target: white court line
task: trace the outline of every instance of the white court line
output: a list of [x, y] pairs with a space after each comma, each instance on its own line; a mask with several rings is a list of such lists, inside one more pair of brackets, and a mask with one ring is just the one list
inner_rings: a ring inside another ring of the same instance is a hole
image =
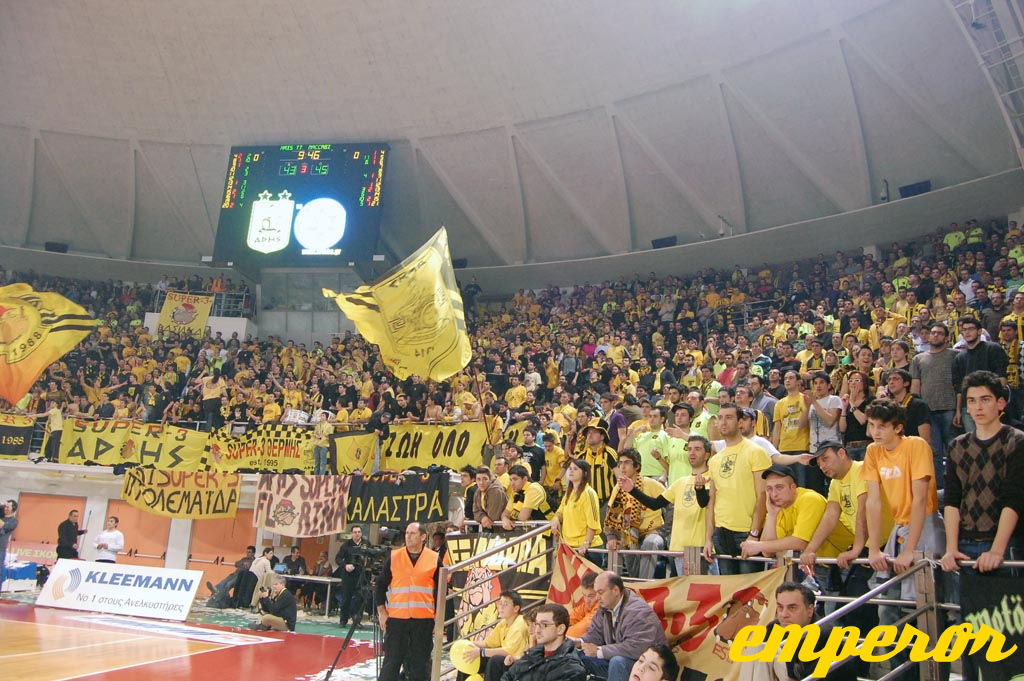
[[40, 650], [32, 652], [7, 654], [0, 654], [0, 660], [7, 660], [14, 657], [25, 656], [40, 655], [70, 651], [76, 651], [86, 648], [110, 645], [116, 645], [133, 641], [148, 640], [154, 637], [142, 637], [137, 637], [121, 640], [115, 640], [62, 648]]
[[[72, 676], [51, 679], [48, 681], [72, 681], [76, 679], [128, 669], [167, 661], [225, 649], [233, 647], [229, 645], [209, 643], [200, 641], [189, 641], [185, 638], [182, 642], [202, 644], [202, 645], [216, 646], [207, 650], [192, 651], [115, 667], [111, 667]], [[0, 621], [21, 624], [28, 624], [38, 626], [44, 626], [68, 629], [73, 629], [80, 632], [82, 628], [46, 623], [28, 622], [17, 620], [0, 619]], [[142, 636], [135, 640], [147, 639], [168, 640], [164, 637], [150, 636]], [[13, 656], [0, 656], [1, 660]], [[110, 643], [117, 643], [120, 641], [114, 641]], [[107, 633], [117, 633], [103, 631]]]

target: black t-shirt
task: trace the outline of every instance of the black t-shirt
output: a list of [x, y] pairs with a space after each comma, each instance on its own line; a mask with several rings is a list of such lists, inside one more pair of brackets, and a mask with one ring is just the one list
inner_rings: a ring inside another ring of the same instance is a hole
[[918, 397], [914, 396], [906, 407], [906, 422], [904, 430], [905, 434], [909, 436], [919, 436], [919, 426], [929, 423], [930, 415], [930, 410], [926, 402]]
[[535, 444], [532, 446], [523, 445], [521, 448], [522, 452], [522, 456], [530, 465], [532, 469], [532, 480], [536, 482], [540, 481], [541, 468], [545, 465], [545, 452], [542, 446]]

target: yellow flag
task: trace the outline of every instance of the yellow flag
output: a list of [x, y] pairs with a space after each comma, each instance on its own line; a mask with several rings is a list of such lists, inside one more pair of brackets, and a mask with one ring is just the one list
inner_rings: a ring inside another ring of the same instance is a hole
[[56, 293], [34, 291], [29, 284], [17, 283], [0, 288], [0, 395], [13, 405], [23, 397], [47, 367], [67, 353], [96, 328], [97, 322], [80, 306]]
[[198, 295], [174, 291], [168, 291], [161, 309], [157, 330], [157, 337], [165, 338], [173, 334], [179, 338], [190, 337], [201, 340], [207, 337], [207, 324], [214, 298], [214, 295]]
[[384, 363], [401, 380], [413, 374], [440, 381], [456, 373], [469, 363], [471, 356], [471, 344], [467, 333], [461, 296], [458, 291], [449, 251], [446, 230], [442, 227], [430, 240], [378, 281], [360, 287], [351, 294], [337, 294], [327, 289], [322, 290], [325, 297], [333, 298], [345, 315], [354, 322], [357, 329], [367, 340], [379, 346]]

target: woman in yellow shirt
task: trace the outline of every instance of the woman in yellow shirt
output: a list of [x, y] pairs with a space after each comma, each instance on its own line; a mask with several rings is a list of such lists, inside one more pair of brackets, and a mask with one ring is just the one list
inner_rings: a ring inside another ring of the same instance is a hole
[[552, 529], [561, 540], [580, 555], [585, 555], [591, 548], [603, 545], [601, 537], [600, 504], [596, 491], [590, 486], [591, 465], [582, 459], [572, 459], [567, 469], [568, 485], [566, 494], [552, 522]]

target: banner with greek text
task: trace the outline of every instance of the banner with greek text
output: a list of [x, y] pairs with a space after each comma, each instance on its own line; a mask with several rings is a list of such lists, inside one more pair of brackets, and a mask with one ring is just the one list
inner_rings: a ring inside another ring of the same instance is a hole
[[381, 443], [381, 470], [405, 470], [414, 466], [426, 468], [432, 465], [447, 466], [455, 471], [467, 465], [478, 466], [482, 465], [482, 449], [486, 441], [486, 425], [482, 422], [467, 422], [450, 425], [400, 424], [391, 426], [389, 434]]
[[308, 473], [313, 473], [313, 430], [302, 427], [273, 424], [259, 426], [237, 437], [220, 429], [209, 435], [207, 463], [212, 470], [233, 471], [241, 469], [264, 471], [281, 471], [298, 470]]
[[157, 469], [191, 471], [206, 469], [204, 448], [207, 438], [206, 433], [164, 424], [153, 424], [127, 420], [99, 420], [65, 419], [59, 454], [59, 462], [65, 464], [82, 464], [89, 463], [108, 466], [129, 463], [151, 466]]
[[161, 309], [156, 335], [160, 338], [165, 338], [172, 335], [182, 338], [189, 337], [202, 340], [207, 338], [206, 328], [214, 297], [213, 295], [198, 295], [174, 291], [168, 291]]
[[[466, 613], [497, 597], [504, 590], [516, 591], [522, 597], [524, 608], [534, 602], [544, 602], [546, 593], [544, 581], [536, 579], [548, 573], [549, 557], [545, 554], [548, 544], [547, 536], [539, 535], [531, 539], [520, 542], [474, 565], [467, 570], [453, 572], [451, 589], [462, 589], [468, 584], [476, 585], [463, 593], [458, 608], [458, 614]], [[522, 531], [494, 537], [450, 535], [446, 541], [451, 562], [454, 565], [490, 550], [508, 544]], [[498, 620], [496, 602], [459, 620], [459, 636], [465, 636]], [[511, 571], [503, 574], [497, 574], [519, 562], [523, 563]]]
[[54, 564], [57, 560], [56, 549], [56, 544], [11, 540], [7, 550], [8, 557], [15, 555], [18, 561], [31, 562], [49, 566]]
[[0, 459], [25, 459], [29, 453], [35, 418], [29, 416], [4, 413], [0, 413]]
[[349, 474], [358, 471], [368, 475], [373, 472], [374, 459], [378, 438], [375, 433], [350, 432], [335, 433], [329, 438], [330, 460], [334, 462], [334, 473], [342, 475]]
[[253, 516], [254, 526], [265, 529], [276, 534], [292, 537], [319, 537], [340, 532], [346, 527], [346, 505], [353, 476], [262, 474], [257, 487], [255, 512]]
[[348, 516], [349, 522], [378, 523], [439, 522], [447, 520], [450, 482], [450, 477], [447, 473], [437, 472], [426, 474], [407, 473], [403, 474], [387, 472], [369, 476], [354, 475], [349, 493]]
[[150, 513], [167, 517], [189, 519], [230, 518], [236, 515], [240, 492], [239, 475], [235, 473], [168, 471], [140, 468], [131, 468], [125, 472], [122, 488], [121, 498], [133, 506]]
[[1023, 665], [1024, 661], [1024, 605], [1022, 601], [1020, 579], [973, 574], [964, 569], [960, 574], [961, 613], [964, 621], [973, 624], [976, 631], [980, 625], [986, 625], [1005, 636], [1007, 641], [1001, 646], [1005, 651], [1016, 645], [1017, 650], [1010, 658], [1000, 661], [988, 661], [984, 649], [962, 660], [971, 664], [964, 664], [964, 678], [973, 681], [1024, 681]]
[[[729, 660], [729, 648], [738, 631], [746, 625], [766, 625], [776, 617], [774, 590], [785, 580], [786, 568], [781, 567], [768, 571], [742, 575], [710, 576], [698, 575], [650, 581], [627, 585], [652, 607], [661, 620], [668, 640], [681, 666], [688, 671], [700, 672], [706, 680], [737, 681], [741, 667]], [[561, 544], [556, 562], [547, 599], [570, 608], [582, 600], [581, 575], [587, 571], [601, 572], [601, 568], [573, 553], [566, 545]]]
[[54, 566], [36, 601], [36, 605], [77, 610], [185, 621], [204, 575], [201, 571], [186, 570], [59, 559]]

